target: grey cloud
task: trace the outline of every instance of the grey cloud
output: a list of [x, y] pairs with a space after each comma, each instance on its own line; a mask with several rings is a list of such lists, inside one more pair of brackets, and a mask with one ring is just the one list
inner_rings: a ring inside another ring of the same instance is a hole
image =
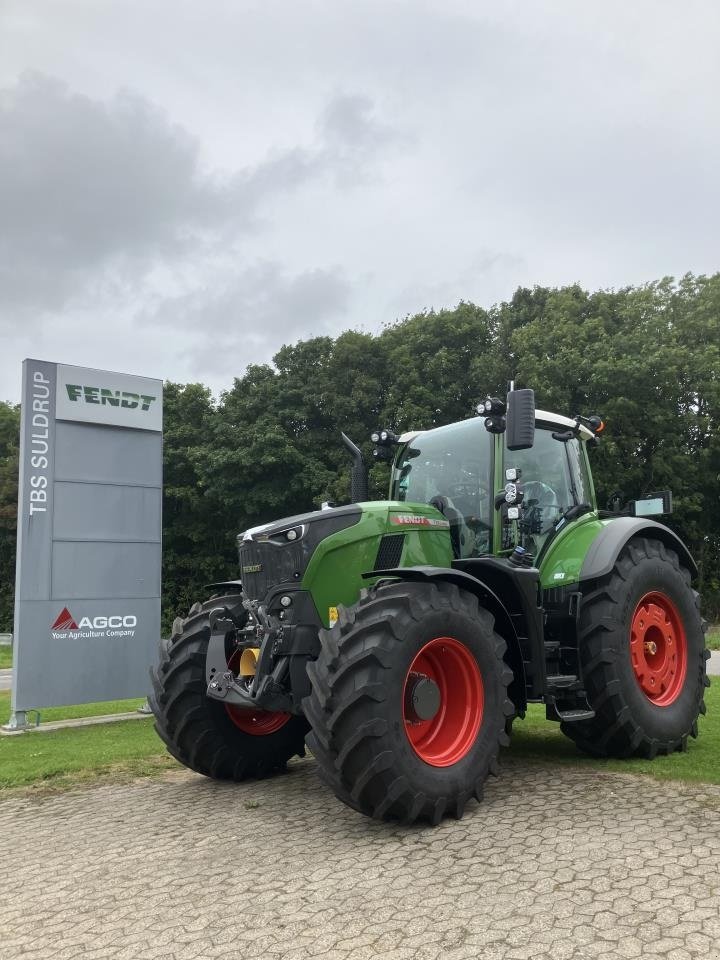
[[145, 323], [166, 327], [183, 336], [190, 334], [195, 342], [192, 348], [195, 365], [206, 375], [222, 373], [239, 374], [248, 362], [269, 361], [281, 343], [291, 343], [306, 336], [321, 335], [336, 328], [347, 310], [352, 287], [340, 269], [315, 269], [289, 275], [278, 263], [264, 262], [242, 271], [220, 288], [196, 290], [184, 296], [166, 300], [154, 314], [146, 318]]
[[389, 315], [397, 317], [412, 313], [469, 300], [484, 306], [501, 301], [518, 277], [525, 278], [528, 274], [528, 265], [524, 258], [512, 253], [482, 251], [460, 270], [450, 275], [446, 272], [436, 279], [430, 278], [401, 289], [386, 303]]
[[3, 212], [1, 240], [6, 258], [14, 252], [43, 265], [45, 269], [87, 266], [119, 252], [141, 253], [178, 241], [178, 225], [196, 219], [202, 201], [210, 200], [214, 189], [199, 179], [197, 145], [190, 136], [141, 98], [124, 92], [108, 104], [70, 93], [62, 84], [48, 77], [29, 75], [0, 95], [0, 122], [4, 131], [0, 147], [0, 202]]
[[58, 80], [38, 74], [25, 74], [14, 87], [0, 91], [0, 210], [0, 283], [5, 304], [16, 312], [60, 309], [68, 300], [114, 283], [120, 275], [138, 289], [150, 268], [182, 258], [198, 260], [214, 247], [227, 247], [233, 239], [259, 229], [267, 215], [264, 205], [310, 181], [348, 165], [344, 144], [364, 142], [364, 157], [353, 156], [353, 164], [367, 163], [373, 142], [378, 148], [388, 140], [371, 114], [373, 103], [363, 98], [344, 97], [328, 107], [316, 141], [309, 147], [274, 151], [261, 163], [221, 177], [205, 170], [197, 139], [136, 93], [122, 92], [106, 102], [72, 92]]
[[361, 183], [366, 184], [371, 178], [372, 166], [367, 159], [393, 148], [407, 146], [413, 140], [405, 130], [394, 128], [378, 119], [375, 113], [375, 105], [371, 98], [363, 95], [339, 94], [328, 103], [317, 125], [321, 140], [326, 144], [324, 152], [327, 158], [327, 168], [333, 172], [336, 181], [342, 188]]
[[401, 135], [397, 130], [382, 122], [374, 115], [375, 105], [369, 97], [362, 95], [338, 95], [327, 104], [319, 123], [319, 127], [325, 139], [346, 149], [361, 150], [375, 149], [402, 139]]
[[[143, 5], [143, 30], [124, 2], [44, 4], [2, 0], [3, 42], [0, 105], [0, 295], [9, 306], [0, 315], [0, 374], [18, 362], [20, 333], [42, 331], [42, 343], [78, 351], [96, 366], [112, 366], [121, 337], [171, 376], [194, 377], [216, 365], [268, 359], [281, 341], [354, 324], [371, 328], [413, 310], [471, 298], [485, 305], [510, 296], [517, 284], [579, 282], [590, 287], [624, 285], [668, 274], [717, 270], [720, 140], [713, 122], [720, 67], [716, 52], [720, 5], [692, 3], [692, 16], [665, 0], [499, 4], [484, 0], [411, 0], [300, 4], [215, 0], [196, 6], [163, 0]], [[15, 81], [29, 67], [64, 79], [69, 86], [36, 75]], [[128, 83], [141, 94], [114, 94]]]

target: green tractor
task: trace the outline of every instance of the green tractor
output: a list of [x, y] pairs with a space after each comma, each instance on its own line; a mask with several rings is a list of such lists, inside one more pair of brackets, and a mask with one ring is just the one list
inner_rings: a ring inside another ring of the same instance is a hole
[[344, 803], [370, 817], [437, 823], [448, 813], [460, 818], [470, 797], [481, 799], [487, 775], [497, 773], [499, 748], [508, 745], [513, 720], [524, 716], [528, 702], [544, 702], [547, 714], [580, 749], [596, 756], [649, 757], [686, 749], [689, 736], [696, 737], [707, 679], [704, 628], [692, 579], [698, 571], [686, 547], [674, 532], [649, 517], [672, 509], [668, 491], [609, 511], [598, 510], [586, 449], [599, 442], [600, 418], [566, 417], [535, 409], [533, 391], [511, 389], [506, 399], [488, 398], [472, 419], [399, 437], [386, 430], [373, 435], [376, 456], [392, 461], [389, 501], [368, 502], [366, 469], [359, 449], [343, 435], [354, 457], [351, 502], [249, 529], [238, 536], [241, 579], [212, 585], [212, 596], [175, 621], [170, 639], [162, 643], [151, 699], [158, 732], [178, 761], [207, 777], [240, 780], [272, 774], [309, 746], [323, 779]]

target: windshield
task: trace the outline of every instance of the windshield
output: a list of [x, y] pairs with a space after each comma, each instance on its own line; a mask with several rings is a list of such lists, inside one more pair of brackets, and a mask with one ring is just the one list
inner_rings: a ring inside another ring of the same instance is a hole
[[420, 434], [405, 447], [393, 471], [391, 496], [393, 500], [435, 504], [449, 521], [454, 553], [459, 559], [491, 553], [492, 518], [492, 436], [485, 430], [483, 419], [478, 417]]

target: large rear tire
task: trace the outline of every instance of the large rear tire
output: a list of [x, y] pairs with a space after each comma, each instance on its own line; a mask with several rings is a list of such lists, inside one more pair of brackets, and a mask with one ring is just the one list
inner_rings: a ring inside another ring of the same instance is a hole
[[688, 736], [698, 736], [698, 716], [705, 713], [704, 690], [708, 684], [703, 622], [700, 614], [698, 594], [692, 589], [690, 572], [682, 566], [676, 553], [655, 539], [638, 538], [631, 541], [621, 553], [610, 575], [583, 599], [580, 627], [580, 657], [589, 704], [595, 711], [594, 719], [561, 724], [561, 730], [582, 750], [595, 756], [612, 757], [638, 756], [648, 758], [686, 749]]
[[460, 818], [470, 797], [481, 799], [487, 774], [496, 773], [499, 748], [509, 742], [504, 724], [515, 711], [506, 691], [513, 674], [503, 661], [505, 642], [494, 630], [493, 615], [478, 606], [477, 598], [448, 583], [425, 584], [398, 582], [382, 584], [362, 593], [357, 606], [341, 612], [335, 628], [321, 633], [322, 647], [318, 659], [307, 667], [313, 691], [302, 703], [312, 729], [306, 740], [318, 763], [320, 775], [341, 801], [364, 814], [379, 819], [426, 820], [436, 825], [448, 813]]
[[[188, 768], [214, 779], [241, 780], [264, 777], [284, 769], [291, 756], [304, 756], [304, 736], [308, 728], [302, 717], [258, 711], [254, 713], [227, 706], [206, 696], [205, 664], [210, 635], [209, 612], [218, 607], [226, 607], [234, 617], [243, 613], [241, 594], [233, 594], [194, 604], [187, 619], [175, 621], [170, 641], [161, 643], [159, 665], [151, 671], [153, 691], [149, 699], [155, 718], [155, 728], [171, 755]], [[230, 649], [231, 635], [226, 635], [226, 648]]]

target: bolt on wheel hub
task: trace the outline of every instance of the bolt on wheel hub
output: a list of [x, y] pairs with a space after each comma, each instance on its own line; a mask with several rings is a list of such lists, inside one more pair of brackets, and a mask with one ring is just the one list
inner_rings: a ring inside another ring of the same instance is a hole
[[440, 689], [433, 679], [423, 674], [411, 673], [406, 684], [405, 693], [405, 719], [410, 722], [431, 720], [439, 711], [441, 704]]

